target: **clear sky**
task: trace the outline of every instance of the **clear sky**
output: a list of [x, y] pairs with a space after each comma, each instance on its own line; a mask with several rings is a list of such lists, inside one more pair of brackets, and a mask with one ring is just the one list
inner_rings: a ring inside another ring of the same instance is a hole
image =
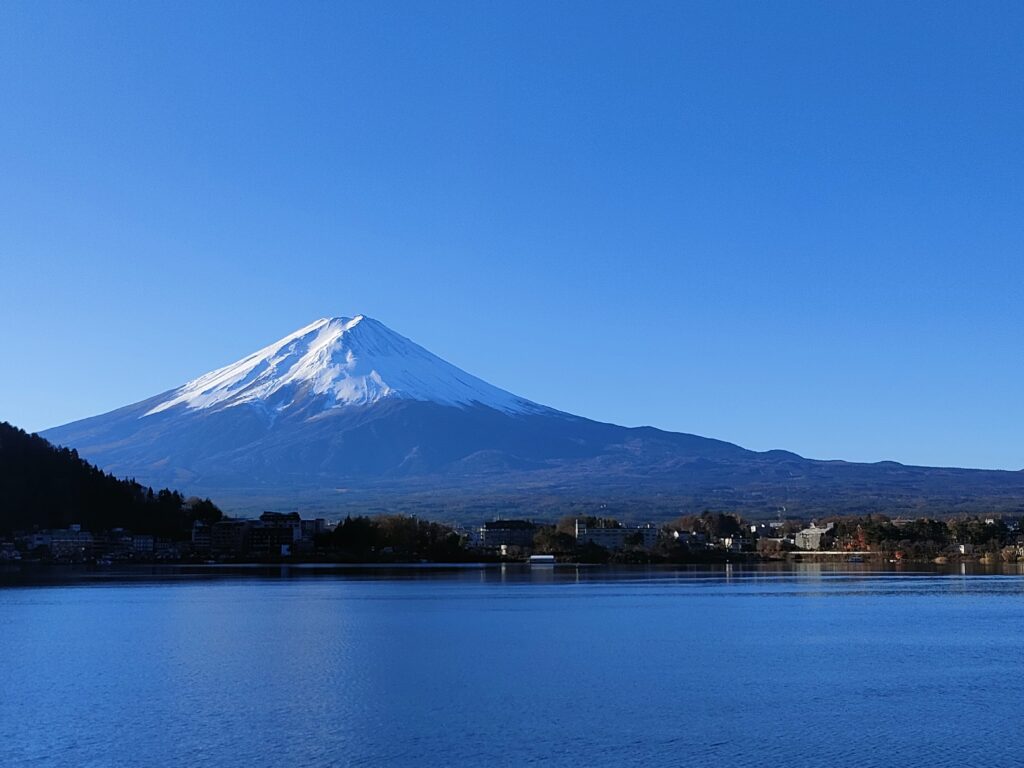
[[323, 315], [369, 314], [472, 373], [529, 398], [591, 418], [716, 436], [756, 449], [783, 447], [811, 457], [1024, 468], [1024, 355], [1024, 5], [1018, 2], [544, 2], [21, 3], [7, 0], [0, 9], [0, 417], [34, 431], [140, 400], [242, 356]]

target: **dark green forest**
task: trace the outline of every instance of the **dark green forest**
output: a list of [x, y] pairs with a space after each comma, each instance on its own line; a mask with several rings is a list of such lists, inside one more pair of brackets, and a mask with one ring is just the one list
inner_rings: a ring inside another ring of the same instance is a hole
[[120, 527], [136, 532], [177, 539], [187, 538], [194, 520], [216, 521], [222, 517], [220, 510], [208, 499], [186, 498], [176, 491], [166, 489], [156, 492], [131, 480], [117, 479], [80, 458], [76, 450], [57, 447], [37, 435], [30, 434], [5, 422], [0, 422], [0, 533], [37, 528], [65, 528], [72, 524], [80, 524], [85, 530], [107, 530]]

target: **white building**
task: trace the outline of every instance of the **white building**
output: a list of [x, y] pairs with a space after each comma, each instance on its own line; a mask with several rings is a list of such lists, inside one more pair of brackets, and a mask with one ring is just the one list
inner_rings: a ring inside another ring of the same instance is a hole
[[823, 541], [830, 536], [830, 533], [834, 526], [831, 522], [824, 527], [820, 527], [812, 522], [811, 526], [800, 531], [795, 536], [795, 543], [797, 548], [805, 550], [821, 550]]
[[651, 549], [656, 544], [659, 534], [659, 528], [651, 524], [634, 527], [628, 527], [588, 528], [585, 523], [577, 519], [575, 523], [575, 533], [578, 545], [590, 542], [610, 550], [621, 550], [635, 543], [646, 549]]

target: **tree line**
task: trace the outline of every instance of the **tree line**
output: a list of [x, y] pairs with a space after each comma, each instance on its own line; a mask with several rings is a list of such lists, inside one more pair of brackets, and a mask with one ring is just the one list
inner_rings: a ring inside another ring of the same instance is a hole
[[79, 523], [84, 530], [97, 531], [125, 528], [134, 532], [175, 539], [188, 539], [194, 520], [216, 521], [222, 518], [221, 512], [209, 499], [187, 498], [177, 491], [164, 489], [157, 492], [134, 481], [115, 478], [82, 459], [75, 450], [54, 446], [45, 439], [0, 421], [0, 532], [67, 527]]

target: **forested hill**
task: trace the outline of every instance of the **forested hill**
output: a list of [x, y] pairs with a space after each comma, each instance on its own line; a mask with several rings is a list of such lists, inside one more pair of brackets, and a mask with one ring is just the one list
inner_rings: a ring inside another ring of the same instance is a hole
[[218, 508], [208, 500], [186, 499], [176, 491], [162, 490], [158, 493], [133, 481], [116, 479], [80, 458], [75, 450], [55, 447], [45, 439], [17, 428], [6, 422], [0, 422], [0, 532], [41, 528], [61, 528], [80, 523], [84, 529], [98, 531], [121, 527], [140, 533], [150, 533], [161, 536], [178, 537], [187, 532], [195, 519], [217, 520], [222, 516]]

